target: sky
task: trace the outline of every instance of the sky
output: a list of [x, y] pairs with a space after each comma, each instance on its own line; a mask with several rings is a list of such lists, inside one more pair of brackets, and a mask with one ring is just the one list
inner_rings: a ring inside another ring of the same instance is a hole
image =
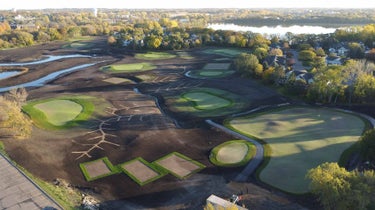
[[148, 8], [146, 9], [156, 8], [154, 9], [163, 8], [169, 9], [174, 8], [375, 8], [375, 0], [5, 0], [6, 3], [2, 2], [0, 5], [0, 10], [7, 10], [15, 8], [18, 9], [35, 9], [58, 8], [118, 8], [131, 9], [135, 8], [139, 9]]

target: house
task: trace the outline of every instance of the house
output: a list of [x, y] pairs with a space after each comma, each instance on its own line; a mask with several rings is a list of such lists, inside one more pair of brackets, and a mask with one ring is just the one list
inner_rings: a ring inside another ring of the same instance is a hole
[[344, 47], [340, 47], [337, 51], [337, 55], [340, 56], [346, 56], [349, 51], [350, 50]]
[[329, 65], [342, 65], [343, 63], [343, 61], [340, 57], [336, 56], [328, 56], [326, 59], [326, 64]]
[[286, 58], [285, 56], [281, 56], [271, 55], [272, 56], [268, 56], [264, 59], [263, 64], [265, 66], [274, 66], [272, 67], [280, 66], [285, 67], [286, 63]]
[[218, 210], [225, 209], [232, 207], [236, 207], [236, 209], [241, 210], [248, 210], [248, 209], [237, 205], [234, 203], [228, 201], [212, 194], [212, 195], [209, 196], [206, 201], [207, 205], [211, 204], [214, 210]]
[[314, 82], [314, 78], [313, 80], [314, 75], [313, 74], [308, 72], [305, 70], [294, 70], [287, 72], [285, 76], [286, 76], [286, 79], [288, 79], [293, 75], [295, 76], [295, 80], [301, 80], [305, 82], [306, 84], [310, 84]]

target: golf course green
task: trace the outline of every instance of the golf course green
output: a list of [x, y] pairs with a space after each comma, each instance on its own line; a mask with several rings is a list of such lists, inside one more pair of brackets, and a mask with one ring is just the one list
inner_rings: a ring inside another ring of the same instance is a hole
[[324, 162], [338, 162], [343, 152], [355, 143], [359, 138], [365, 128], [365, 122], [357, 116], [330, 109], [306, 108], [289, 108], [287, 109], [279, 110], [253, 116], [242, 117], [233, 119], [226, 122], [227, 126], [239, 132], [265, 141], [269, 147], [265, 154], [271, 155], [269, 161], [259, 175], [260, 180], [272, 186], [291, 193], [305, 193], [309, 191], [308, 187], [309, 181], [305, 179], [305, 175], [309, 169], [313, 168]]
[[243, 140], [232, 140], [223, 143], [213, 148], [211, 152], [209, 157], [211, 162], [215, 165], [225, 167], [233, 167], [242, 166], [246, 164], [255, 155], [256, 149], [254, 145], [250, 142]]
[[156, 68], [156, 66], [155, 66], [150, 63], [131, 63], [127, 64], [120, 64], [105, 66], [101, 68], [102, 71], [106, 71], [112, 73], [131, 73], [145, 71], [152, 70]]
[[148, 60], [161, 60], [174, 58], [177, 56], [175, 55], [170, 53], [164, 52], [149, 52], [145, 53], [137, 53], [135, 56], [135, 58], [139, 59]]

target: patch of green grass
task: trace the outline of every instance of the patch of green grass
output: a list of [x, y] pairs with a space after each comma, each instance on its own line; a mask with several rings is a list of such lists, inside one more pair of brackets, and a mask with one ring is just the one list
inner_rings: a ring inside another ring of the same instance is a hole
[[[87, 162], [81, 163], [79, 165], [80, 168], [87, 181], [92, 181], [109, 176], [115, 174], [119, 173], [122, 171], [117, 167], [113, 166], [112, 164], [107, 157], [102, 157], [102, 158]], [[108, 173], [104, 173], [100, 175], [96, 176], [91, 176], [86, 168], [88, 164], [94, 163], [96, 162], [103, 162], [107, 167], [109, 171]]]
[[209, 54], [213, 54], [225, 56], [230, 57], [234, 57], [240, 54], [245, 52], [245, 51], [241, 49], [231, 48], [219, 48], [215, 49], [209, 49], [202, 51], [205, 53]]
[[145, 63], [145, 62], [143, 63], [138, 63], [122, 64], [105, 66], [100, 69], [103, 71], [107, 71], [111, 73], [131, 73], [145, 71], [152, 70], [156, 68], [156, 66], [150, 63]]
[[177, 56], [175, 55], [170, 53], [164, 52], [149, 52], [145, 53], [137, 53], [135, 56], [135, 58], [139, 59], [148, 60], [161, 60], [174, 58]]
[[210, 92], [196, 91], [197, 92], [192, 92], [194, 91], [183, 94], [182, 97], [189, 101], [190, 101], [194, 104], [194, 108], [198, 109], [199, 110], [209, 110], [216, 109], [232, 105], [232, 101], [223, 97], [219, 95], [216, 95]]
[[343, 152], [357, 142], [365, 127], [364, 121], [357, 116], [328, 109], [308, 108], [297, 108], [285, 109], [244, 117], [237, 118], [226, 121], [226, 125], [232, 129], [249, 136], [264, 140], [269, 147], [266, 147], [266, 154], [270, 154], [270, 158], [267, 164], [259, 174], [260, 180], [272, 186], [291, 193], [307, 193], [309, 181], [305, 179], [305, 175], [308, 170], [315, 167], [324, 162], [338, 162]]
[[1, 140], [0, 142], [0, 151], [3, 150], [1, 151], [5, 151], [5, 147], [3, 142]]
[[177, 55], [181, 58], [188, 60], [194, 59], [193, 55], [192, 57], [188, 52], [181, 51], [183, 52], [177, 52]]
[[[151, 163], [147, 162], [147, 161], [140, 157], [139, 157], [119, 165], [121, 166], [118, 167], [134, 181], [141, 186], [143, 186], [156, 180], [166, 175], [168, 173], [164, 170], [162, 170]], [[140, 162], [147, 167], [156, 173], [157, 173], [157, 175], [145, 181], [143, 181], [139, 179], [133, 174], [124, 168], [124, 166], [131, 163], [136, 162], [136, 161]]]
[[[63, 97], [51, 98], [39, 100], [32, 101], [28, 103], [22, 107], [23, 111], [26, 112], [37, 126], [46, 129], [55, 130], [66, 129], [74, 126], [78, 126], [89, 119], [95, 108], [92, 102], [93, 98], [85, 96], [65, 96]], [[75, 111], [67, 117], [63, 117], [59, 114], [54, 114], [50, 117], [48, 114], [60, 112], [60, 109], [65, 109], [71, 107], [72, 103], [78, 104], [82, 108], [80, 113], [77, 115]], [[62, 105], [70, 105], [67, 107], [62, 107], [59, 105], [55, 107], [50, 105], [52, 104], [56, 105], [55, 101], [65, 101], [65, 100], [73, 102], [71, 103], [62, 103]], [[46, 103], [47, 112], [37, 108], [39, 104], [43, 104]], [[74, 119], [72, 119], [72, 115], [76, 115]], [[71, 119], [70, 121], [66, 121], [67, 119]], [[52, 122], [50, 121], [52, 118]]]
[[215, 165], [225, 167], [235, 167], [242, 166], [248, 163], [254, 156], [256, 152], [256, 148], [254, 144], [245, 140], [232, 140], [223, 143], [219, 145], [212, 149], [212, 150], [209, 157], [210, 161]]

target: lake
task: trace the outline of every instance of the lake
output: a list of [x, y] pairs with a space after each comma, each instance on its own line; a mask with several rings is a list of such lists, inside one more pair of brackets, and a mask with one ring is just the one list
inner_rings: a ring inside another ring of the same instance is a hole
[[250, 31], [256, 33], [271, 35], [278, 35], [283, 36], [288, 32], [290, 32], [294, 34], [326, 34], [336, 32], [334, 31], [338, 28], [327, 28], [319, 26], [304, 26], [296, 25], [285, 27], [280, 25], [275, 27], [269, 26], [256, 27], [250, 26], [243, 26], [232, 24], [209, 24], [206, 28], [211, 28], [215, 30], [222, 30], [243, 31], [243, 32]]

